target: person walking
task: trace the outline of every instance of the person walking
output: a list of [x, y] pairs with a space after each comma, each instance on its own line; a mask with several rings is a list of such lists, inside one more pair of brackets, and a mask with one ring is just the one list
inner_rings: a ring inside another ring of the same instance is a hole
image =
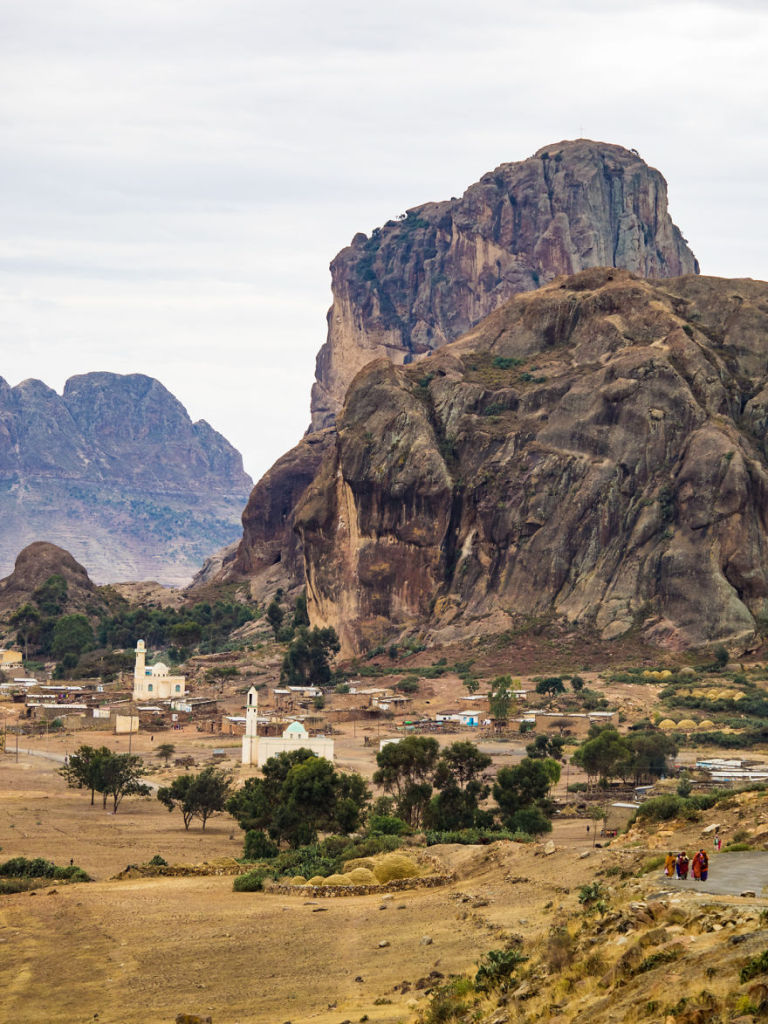
[[668, 877], [675, 877], [675, 870], [676, 860], [675, 856], [672, 852], [668, 852], [665, 861], [664, 874]]
[[678, 876], [680, 879], [687, 880], [689, 868], [689, 861], [684, 850], [678, 856], [677, 864]]
[[701, 881], [701, 855], [698, 851], [693, 858], [691, 866], [693, 879], [697, 881]]
[[700, 877], [701, 881], [706, 881], [708, 876], [708, 856], [705, 850], [701, 849], [699, 852], [700, 864]]

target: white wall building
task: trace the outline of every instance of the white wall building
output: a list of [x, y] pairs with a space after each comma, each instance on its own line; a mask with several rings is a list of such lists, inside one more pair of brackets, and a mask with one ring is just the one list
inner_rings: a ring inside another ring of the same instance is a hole
[[161, 700], [184, 697], [186, 690], [186, 678], [182, 676], [170, 676], [168, 667], [161, 663], [146, 667], [146, 650], [144, 641], [140, 639], [137, 643], [134, 676], [133, 701]]
[[242, 764], [262, 766], [269, 758], [283, 752], [289, 752], [303, 748], [311, 750], [316, 756], [332, 761], [334, 757], [334, 740], [323, 736], [311, 737], [303, 725], [296, 721], [290, 723], [280, 736], [268, 737], [258, 737], [258, 692], [253, 686], [248, 690], [246, 708], [246, 730], [242, 740]]

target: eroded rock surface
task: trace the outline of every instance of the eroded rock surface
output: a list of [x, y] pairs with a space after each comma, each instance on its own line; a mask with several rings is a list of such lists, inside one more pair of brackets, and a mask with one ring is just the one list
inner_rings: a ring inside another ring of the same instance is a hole
[[502, 164], [469, 188], [460, 199], [422, 204], [367, 236], [360, 233], [331, 263], [333, 304], [328, 314], [328, 339], [317, 357], [316, 380], [312, 394], [312, 429], [332, 425], [352, 379], [368, 362], [382, 356], [399, 365], [455, 340], [517, 293], [530, 291], [558, 276], [597, 266], [620, 266], [644, 277], [672, 277], [699, 272], [697, 262], [668, 213], [666, 181], [632, 150], [585, 139], [551, 144], [522, 162]]
[[768, 477], [766, 447], [768, 416], [768, 283], [695, 277], [649, 282], [621, 270], [592, 269], [514, 298], [457, 342], [411, 367], [380, 359], [360, 371], [348, 393], [334, 443], [295, 515], [304, 547], [311, 622], [336, 627], [348, 652], [409, 628], [425, 627], [439, 640], [499, 631], [521, 616], [552, 614], [593, 627], [606, 639], [640, 627], [647, 637], [673, 645], [721, 640], [748, 645], [758, 617], [768, 612]]

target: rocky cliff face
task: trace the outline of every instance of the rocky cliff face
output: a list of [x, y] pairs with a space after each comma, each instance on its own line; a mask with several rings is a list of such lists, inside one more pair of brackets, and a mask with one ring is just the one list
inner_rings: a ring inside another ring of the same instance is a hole
[[671, 644], [696, 644], [719, 640], [747, 644], [768, 606], [768, 283], [692, 277], [648, 283], [624, 271], [590, 270], [512, 299], [459, 341], [410, 368], [379, 359], [356, 376], [339, 419], [337, 439], [296, 513], [303, 546], [312, 623], [336, 627], [348, 652], [409, 628], [424, 628], [441, 640], [499, 631], [527, 616], [552, 614], [593, 627], [606, 639], [640, 627], [647, 637]]
[[40, 381], [28, 380], [12, 388], [0, 377], [0, 513], [4, 525], [0, 534], [0, 573], [9, 572], [20, 549], [37, 538], [54, 542], [72, 552], [98, 582], [151, 577], [168, 584], [186, 584], [205, 556], [238, 536], [239, 514], [251, 485], [238, 452], [203, 420], [193, 424], [183, 406], [157, 381], [144, 376], [94, 373], [70, 378], [61, 396]]
[[619, 266], [645, 277], [672, 277], [699, 272], [696, 260], [668, 214], [666, 181], [634, 152], [614, 145], [578, 140], [550, 145], [523, 162], [503, 164], [470, 187], [460, 199], [422, 205], [366, 236], [360, 233], [331, 263], [333, 303], [328, 315], [328, 339], [318, 355], [312, 398], [312, 429], [332, 425], [354, 375], [373, 359], [383, 356], [396, 364], [406, 363], [458, 338], [515, 294], [532, 290], [558, 276], [597, 266]]

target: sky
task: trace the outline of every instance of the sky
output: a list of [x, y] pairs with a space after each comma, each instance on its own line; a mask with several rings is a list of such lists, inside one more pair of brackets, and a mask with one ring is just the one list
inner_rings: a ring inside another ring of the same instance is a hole
[[326, 0], [136, 0], [119, 4], [93, 0], [0, 0], [0, 373], [11, 385], [35, 376], [60, 392], [68, 376], [92, 371], [141, 372], [161, 380], [195, 419], [204, 418], [238, 448], [256, 480], [307, 428], [315, 355], [325, 339], [330, 293], [329, 261], [354, 237], [421, 203], [459, 195], [485, 172], [562, 139], [584, 137], [636, 148], [669, 182], [670, 212], [708, 275], [768, 279], [768, 72], [768, 5], [762, 0], [578, 0], [484, 0], [389, 0], [384, 4]]

